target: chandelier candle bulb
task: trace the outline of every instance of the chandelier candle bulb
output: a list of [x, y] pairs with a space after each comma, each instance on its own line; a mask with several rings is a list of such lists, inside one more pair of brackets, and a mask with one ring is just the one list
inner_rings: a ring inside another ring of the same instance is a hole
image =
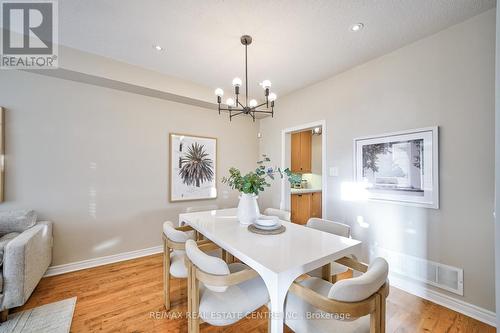
[[232, 82], [232, 85], [235, 87], [240, 87], [242, 85], [242, 81], [239, 77], [235, 77]]
[[276, 94], [271, 92], [269, 95], [269, 101], [274, 102], [276, 100], [277, 96]]
[[223, 90], [221, 88], [217, 88], [215, 91], [215, 95], [217, 96], [217, 102], [219, 105], [219, 115], [220, 113], [220, 105], [222, 101], [222, 99], [221, 99], [224, 94]]
[[249, 106], [252, 108], [256, 107], [258, 104], [257, 100], [253, 99], [251, 99], [249, 103]]
[[264, 80], [261, 84], [264, 89], [269, 89], [271, 86], [271, 81], [269, 80]]
[[226, 101], [226, 105], [231, 108], [234, 106], [235, 106], [235, 104], [234, 99], [230, 98], [229, 97]]

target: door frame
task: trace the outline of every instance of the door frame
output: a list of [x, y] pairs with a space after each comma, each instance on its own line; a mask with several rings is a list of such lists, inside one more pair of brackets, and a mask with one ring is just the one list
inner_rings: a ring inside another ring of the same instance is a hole
[[495, 57], [496, 61], [495, 80], [495, 161], [495, 206], [494, 210], [495, 238], [495, 266], [496, 296], [496, 313], [497, 329], [500, 329], [500, 90], [500, 23], [500, 2], [498, 2], [496, 10], [496, 52]]
[[[325, 119], [303, 124], [287, 128], [282, 130], [281, 139], [281, 166], [282, 170], [286, 168], [286, 135], [295, 132], [321, 126], [322, 130], [322, 172], [321, 170], [322, 178], [322, 217], [326, 219], [327, 181], [327, 128]], [[287, 195], [286, 186], [288, 183], [287, 179], [283, 179], [281, 183], [281, 190], [280, 209], [283, 209], [287, 206], [285, 202], [288, 202], [290, 208], [290, 195]]]

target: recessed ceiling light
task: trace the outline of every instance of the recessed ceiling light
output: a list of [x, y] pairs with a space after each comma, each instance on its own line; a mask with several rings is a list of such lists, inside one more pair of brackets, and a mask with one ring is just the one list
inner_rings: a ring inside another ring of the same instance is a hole
[[350, 29], [352, 30], [350, 31], [357, 32], [363, 29], [364, 28], [364, 24], [362, 23], [355, 23], [357, 24], [353, 24]]
[[162, 46], [158, 45], [153, 45], [153, 48], [157, 50], [158, 51], [163, 51], [165, 50]]

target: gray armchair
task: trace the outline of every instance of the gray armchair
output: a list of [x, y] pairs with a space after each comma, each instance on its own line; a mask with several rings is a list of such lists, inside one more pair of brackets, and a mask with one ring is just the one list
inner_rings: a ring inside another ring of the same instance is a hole
[[7, 320], [8, 310], [12, 308], [23, 305], [28, 299], [51, 263], [52, 257], [52, 222], [36, 222], [36, 214], [32, 211], [12, 211], [10, 212], [0, 212], [0, 255], [2, 261], [0, 268], [1, 272], [0, 277], [0, 312], [1, 310], [0, 322]]

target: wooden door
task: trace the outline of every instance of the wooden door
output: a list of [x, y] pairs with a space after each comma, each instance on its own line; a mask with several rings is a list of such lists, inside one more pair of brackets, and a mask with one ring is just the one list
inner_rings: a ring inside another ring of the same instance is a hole
[[320, 192], [315, 192], [311, 194], [311, 217], [322, 218], [322, 193]]
[[312, 165], [312, 132], [309, 130], [301, 132], [300, 133], [300, 173], [311, 173], [312, 168], [311, 163]]
[[291, 171], [295, 173], [300, 173], [301, 163], [301, 137], [300, 133], [295, 133], [291, 134]]

